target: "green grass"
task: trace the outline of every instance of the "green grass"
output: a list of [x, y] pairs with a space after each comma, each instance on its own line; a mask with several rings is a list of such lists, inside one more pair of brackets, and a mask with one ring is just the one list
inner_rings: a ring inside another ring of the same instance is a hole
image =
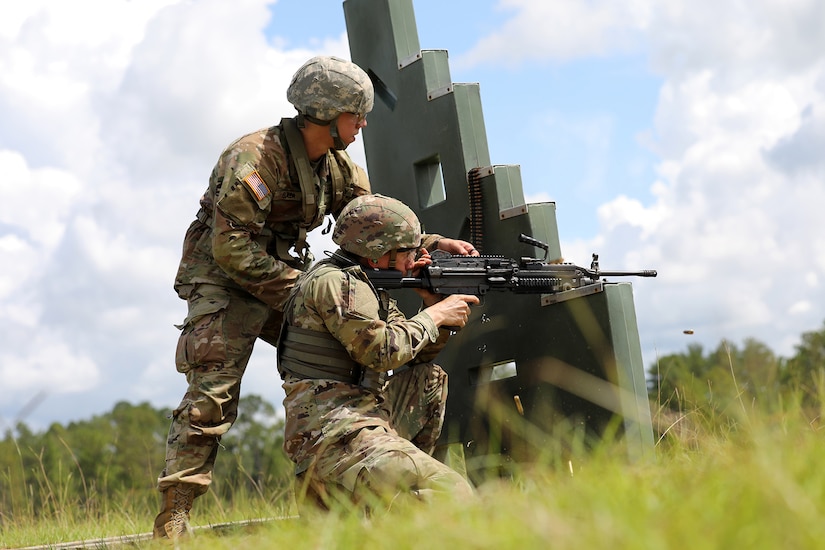
[[[525, 466], [515, 471], [512, 479], [487, 482], [479, 488], [477, 501], [467, 503], [447, 502], [425, 505], [404, 503], [367, 519], [356, 513], [340, 512], [312, 518], [279, 520], [238, 529], [215, 531], [201, 530], [179, 547], [204, 549], [277, 548], [365, 549], [370, 548], [487, 548], [506, 549], [547, 548], [676, 549], [745, 548], [750, 549], [821, 548], [825, 542], [825, 471], [820, 464], [825, 453], [825, 441], [817, 423], [797, 409], [763, 416], [739, 404], [725, 416], [710, 416], [699, 409], [664, 420], [664, 414], [656, 414], [670, 428], [649, 457], [631, 462], [620, 444], [604, 444], [582, 458], [554, 468], [541, 465]], [[51, 515], [38, 519], [18, 519], [1, 525], [0, 547], [9, 548], [148, 532], [159, 502], [149, 499], [125, 500], [79, 509], [66, 494]], [[196, 501], [192, 524], [201, 525], [255, 518], [289, 516], [295, 513], [287, 495], [249, 495], [224, 503], [208, 495]], [[137, 544], [144, 548], [169, 548], [151, 540]]]

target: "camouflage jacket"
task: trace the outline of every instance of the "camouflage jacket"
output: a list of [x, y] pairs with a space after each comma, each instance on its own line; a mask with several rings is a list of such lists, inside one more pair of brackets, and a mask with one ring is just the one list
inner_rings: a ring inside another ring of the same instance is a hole
[[[183, 253], [175, 281], [175, 289], [182, 298], [186, 298], [195, 283], [208, 283], [242, 289], [271, 306], [280, 309], [303, 264], [278, 253], [279, 246], [288, 249], [295, 241], [302, 227], [308, 232], [322, 224], [326, 214], [337, 215], [346, 203], [356, 196], [371, 192], [366, 172], [354, 163], [344, 151], [331, 150], [314, 165], [315, 188], [319, 189], [317, 215], [308, 224], [304, 217], [300, 183], [280, 126], [272, 126], [241, 137], [224, 150], [212, 172], [207, 190], [200, 200], [201, 209], [196, 220], [189, 227], [183, 245]], [[332, 169], [337, 167], [345, 183], [343, 195], [336, 199], [331, 195]]]
[[[383, 372], [433, 360], [449, 339], [449, 331], [438, 329], [430, 316], [423, 310], [408, 320], [387, 293], [375, 291], [359, 266], [343, 269], [324, 259], [300, 280], [285, 314], [285, 323], [306, 329], [329, 332], [343, 344], [353, 359], [364, 366]], [[382, 408], [383, 398], [357, 385], [329, 380], [303, 379], [287, 375], [284, 380], [286, 419], [284, 449], [296, 464], [298, 473], [306, 469], [323, 447], [339, 440], [366, 426], [382, 426], [390, 430], [388, 412]], [[385, 316], [382, 321], [382, 302]]]

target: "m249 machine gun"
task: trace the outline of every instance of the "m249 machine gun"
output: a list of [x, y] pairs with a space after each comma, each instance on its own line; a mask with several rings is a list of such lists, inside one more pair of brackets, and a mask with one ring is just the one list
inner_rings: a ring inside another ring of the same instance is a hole
[[[526, 257], [517, 260], [496, 255], [475, 256], [458, 256], [437, 250], [432, 255], [432, 263], [422, 269], [420, 275], [412, 277], [395, 270], [371, 270], [366, 273], [375, 288], [387, 290], [406, 288], [422, 288], [438, 294], [470, 294], [482, 297], [490, 291], [507, 291], [519, 294], [553, 294], [551, 304], [585, 294], [589, 287], [601, 284], [601, 277], [657, 277], [656, 270], [625, 271], [600, 271], [598, 255], [594, 253], [590, 269], [570, 263], [547, 263], [545, 259]], [[547, 250], [548, 245], [521, 233], [518, 241]]]

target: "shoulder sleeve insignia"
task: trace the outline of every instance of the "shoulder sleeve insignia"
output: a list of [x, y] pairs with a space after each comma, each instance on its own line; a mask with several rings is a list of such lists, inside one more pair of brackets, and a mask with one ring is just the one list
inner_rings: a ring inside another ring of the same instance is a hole
[[270, 190], [257, 171], [258, 170], [253, 170], [243, 178], [243, 182], [248, 186], [258, 200], [261, 200], [270, 194]]

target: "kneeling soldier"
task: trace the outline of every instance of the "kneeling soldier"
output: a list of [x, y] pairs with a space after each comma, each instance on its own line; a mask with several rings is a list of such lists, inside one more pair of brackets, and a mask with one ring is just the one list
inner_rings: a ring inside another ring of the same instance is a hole
[[474, 494], [471, 485], [459, 474], [431, 456], [442, 427], [447, 393], [447, 374], [432, 362], [451, 334], [445, 327], [463, 327], [478, 297], [467, 295], [442, 296], [416, 289], [423, 299], [423, 309], [409, 320], [385, 292], [376, 291], [363, 271], [373, 269], [394, 269], [404, 272], [419, 269], [430, 262], [426, 252], [416, 261], [421, 241], [421, 225], [412, 210], [397, 200], [379, 195], [365, 195], [352, 200], [338, 217], [332, 240], [341, 247], [327, 259], [320, 261], [300, 279], [286, 303], [277, 364], [284, 382], [286, 415], [285, 450], [296, 465], [298, 506], [312, 504], [325, 510], [337, 503], [347, 505], [353, 502], [370, 508], [378, 499], [387, 501], [404, 492], [426, 500], [444, 493], [460, 498]]

